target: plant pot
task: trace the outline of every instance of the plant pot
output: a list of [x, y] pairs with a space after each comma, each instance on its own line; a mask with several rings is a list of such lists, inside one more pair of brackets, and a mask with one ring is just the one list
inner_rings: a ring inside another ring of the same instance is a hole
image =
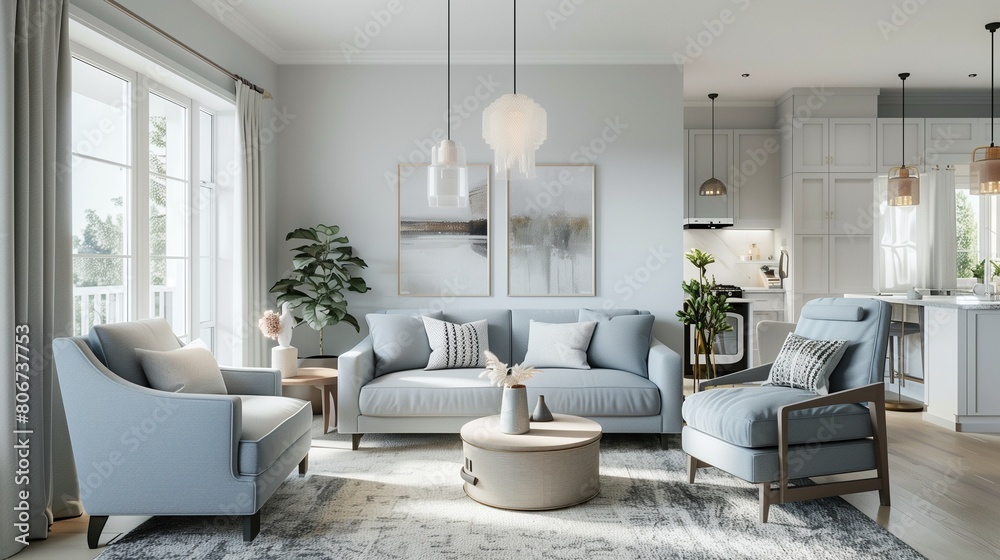
[[500, 419], [500, 431], [506, 434], [520, 434], [527, 433], [530, 429], [526, 387], [522, 385], [516, 385], [512, 387], [504, 387], [501, 406]]

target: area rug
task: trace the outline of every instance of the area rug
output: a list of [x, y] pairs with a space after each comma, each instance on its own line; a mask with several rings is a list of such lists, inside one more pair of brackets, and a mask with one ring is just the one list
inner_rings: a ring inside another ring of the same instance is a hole
[[155, 517], [108, 546], [99, 559], [167, 558], [255, 559], [266, 558], [399, 559], [655, 559], [756, 559], [763, 558], [828, 559], [873, 558], [913, 559], [923, 557], [839, 497], [771, 507], [769, 524], [758, 524], [757, 488], [715, 469], [701, 470], [696, 485], [687, 484], [685, 456], [675, 441], [670, 450], [661, 450], [657, 437], [606, 434], [601, 444], [601, 493], [584, 505], [547, 512], [520, 512], [495, 509], [474, 502], [465, 495], [458, 474], [463, 462], [459, 435], [365, 435], [360, 451], [350, 451], [349, 436], [315, 436], [307, 477], [290, 476], [263, 508], [260, 534], [251, 544], [243, 543], [239, 517]]

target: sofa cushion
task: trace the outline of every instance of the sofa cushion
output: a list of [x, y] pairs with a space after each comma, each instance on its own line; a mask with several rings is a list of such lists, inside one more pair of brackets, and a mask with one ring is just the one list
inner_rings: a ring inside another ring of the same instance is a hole
[[[755, 448], [772, 447], [778, 444], [777, 423], [779, 407], [815, 398], [816, 394], [808, 390], [765, 386], [761, 387], [744, 387], [706, 390], [686, 397], [682, 407], [682, 416], [688, 426], [738, 446]], [[791, 412], [789, 416], [789, 445], [858, 439], [872, 436], [871, 423], [869, 409], [859, 404], [825, 406]]]
[[[424, 326], [418, 311], [413, 310], [414, 315], [373, 313], [366, 315], [375, 355], [375, 375], [379, 376], [391, 372], [426, 367], [431, 351]], [[441, 319], [441, 312], [433, 312], [426, 316]]]
[[488, 335], [490, 342], [490, 351], [498, 356], [504, 363], [511, 363], [511, 311], [507, 309], [469, 308], [467, 309], [458, 308], [442, 311], [430, 311], [426, 312], [410, 309], [385, 310], [385, 314], [393, 315], [398, 314], [416, 316], [422, 315], [454, 323], [461, 324], [483, 319], [487, 320], [488, 326]]
[[165, 351], [156, 351], [137, 348], [135, 352], [151, 387], [158, 390], [182, 393], [227, 394], [227, 388], [218, 364], [208, 347], [201, 339], [197, 339], [178, 349]]
[[[501, 389], [489, 385], [488, 380], [479, 378], [480, 369], [469, 369], [427, 371], [419, 370], [396, 372], [376, 378], [361, 389], [360, 400], [361, 415], [389, 417], [424, 416], [481, 416], [500, 413]], [[529, 406], [533, 406], [539, 394], [545, 395], [546, 403], [553, 412], [593, 417], [652, 416], [659, 414], [661, 409], [659, 389], [649, 380], [628, 372], [602, 369], [583, 370], [569, 369], [546, 369], [528, 382]]]
[[428, 317], [422, 317], [431, 352], [425, 370], [479, 367], [486, 367], [486, 361], [485, 352], [489, 351], [488, 329], [486, 320], [475, 321], [461, 325]]
[[[506, 360], [496, 350], [491, 350], [506, 363], [522, 363], [527, 351], [530, 321], [536, 321], [548, 323], [578, 323], [579, 309], [575, 308], [568, 309], [514, 309], [510, 311], [510, 323], [512, 328], [511, 337], [511, 353], [510, 360]], [[611, 309], [603, 311], [606, 313], [619, 314], [636, 314], [641, 312], [634, 309]]]
[[648, 377], [648, 351], [650, 344], [652, 327], [655, 319], [653, 315], [628, 314], [581, 309], [579, 313], [579, 321], [597, 321], [587, 354], [587, 360], [591, 367], [621, 370]]
[[531, 320], [529, 328], [528, 348], [522, 364], [538, 368], [565, 368], [590, 369], [586, 354], [596, 325], [596, 321], [555, 324]]
[[149, 388], [149, 383], [143, 371], [135, 351], [136, 348], [163, 351], [178, 349], [181, 345], [168, 323], [162, 319], [149, 319], [122, 323], [91, 326], [89, 334], [89, 345], [99, 360], [118, 376], [128, 381]]
[[254, 476], [264, 472], [296, 441], [311, 430], [312, 420], [312, 408], [309, 402], [291, 398], [271, 396], [240, 396], [242, 403], [242, 428], [238, 449], [238, 470], [241, 475]]

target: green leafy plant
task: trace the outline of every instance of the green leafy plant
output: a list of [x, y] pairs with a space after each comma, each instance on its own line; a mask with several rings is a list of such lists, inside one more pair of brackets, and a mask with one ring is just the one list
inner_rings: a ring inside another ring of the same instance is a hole
[[294, 270], [271, 287], [270, 293], [278, 293], [277, 302], [279, 306], [287, 301], [292, 312], [300, 316], [300, 320], [319, 332], [319, 350], [323, 354], [323, 328], [345, 322], [351, 325], [360, 333], [360, 327], [357, 319], [347, 312], [346, 291], [365, 293], [371, 290], [360, 276], [355, 276], [356, 269], [367, 268], [365, 261], [355, 255], [347, 236], [338, 236], [340, 227], [321, 225], [309, 228], [298, 228], [286, 235], [286, 240], [303, 240], [307, 243], [292, 249]]
[[[985, 260], [982, 260], [976, 265], [971, 268], [972, 276], [980, 282], [985, 282], [984, 278]], [[1000, 263], [991, 260], [991, 264], [993, 269], [992, 277], [1000, 276]]]
[[732, 330], [732, 326], [727, 320], [727, 313], [733, 310], [725, 294], [714, 294], [711, 290], [716, 284], [714, 277], [709, 282], [706, 270], [708, 265], [715, 262], [714, 256], [698, 249], [693, 249], [684, 255], [699, 271], [698, 278], [682, 282], [682, 289], [687, 296], [683, 308], [675, 314], [683, 324], [695, 327], [695, 362], [693, 367], [695, 376], [695, 390], [698, 391], [698, 381], [701, 369], [700, 357], [704, 355], [707, 377], [713, 378], [717, 375], [714, 360], [715, 339], [718, 334]]

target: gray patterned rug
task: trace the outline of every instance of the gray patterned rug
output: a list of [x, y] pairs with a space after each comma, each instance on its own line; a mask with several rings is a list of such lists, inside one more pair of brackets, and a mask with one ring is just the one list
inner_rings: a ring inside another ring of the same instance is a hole
[[675, 444], [665, 452], [652, 436], [606, 435], [601, 444], [601, 494], [584, 505], [548, 512], [518, 512], [498, 510], [474, 502], [464, 495], [458, 473], [463, 461], [458, 435], [369, 435], [362, 440], [362, 450], [351, 452], [349, 437], [315, 432], [308, 476], [291, 475], [263, 508], [260, 534], [252, 544], [243, 543], [239, 518], [155, 517], [107, 547], [99, 559], [173, 558], [249, 559], [270, 558], [415, 559], [426, 558], [462, 559], [517, 558], [575, 559], [622, 558], [746, 559], [770, 558], [821, 559], [874, 558], [910, 559], [923, 557], [840, 498], [771, 507], [769, 524], [757, 523], [757, 488], [714, 469], [700, 471], [697, 485], [687, 484], [684, 455]]

